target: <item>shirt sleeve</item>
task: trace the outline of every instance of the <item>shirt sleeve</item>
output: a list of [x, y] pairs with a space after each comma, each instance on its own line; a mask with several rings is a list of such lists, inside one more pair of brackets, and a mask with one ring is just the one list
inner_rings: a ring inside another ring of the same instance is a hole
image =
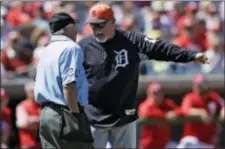
[[176, 45], [167, 43], [160, 40], [157, 40], [151, 39], [140, 33], [136, 33], [133, 36], [134, 43], [136, 44], [138, 48], [138, 52], [145, 55], [150, 59], [165, 61], [182, 62], [182, 63], [189, 62], [195, 60], [195, 57], [197, 53], [197, 51], [189, 50], [182, 48]]
[[223, 107], [224, 109], [224, 100], [218, 93], [214, 92], [212, 92], [211, 95], [211, 99], [216, 102], [217, 107], [216, 105], [217, 114], [218, 113], [220, 113], [220, 111]]
[[78, 74], [80, 69], [80, 65], [82, 65], [81, 58], [82, 60], [81, 49], [76, 47], [75, 47], [71, 47], [63, 51], [60, 57], [59, 63], [61, 78], [62, 78], [62, 82], [63, 86], [64, 86], [73, 82], [76, 82], [78, 77]]
[[151, 108], [142, 104], [142, 105], [139, 106], [139, 110], [138, 113], [140, 117], [150, 118], [154, 118], [159, 119], [157, 118], [161, 119], [159, 118], [165, 118], [166, 113], [161, 111], [161, 110], [155, 108]]
[[172, 99], [166, 99], [166, 102], [167, 106], [171, 109], [169, 110], [173, 110], [177, 108], [178, 107]]
[[191, 98], [187, 95], [183, 98], [181, 105], [181, 106], [182, 113], [183, 111], [185, 115], [188, 115], [189, 111], [191, 110], [193, 106]]
[[185, 114], [181, 108], [182, 107], [180, 107], [177, 105], [175, 103], [172, 99], [168, 99], [167, 101], [167, 105], [170, 109], [174, 111], [178, 117], [181, 116], [185, 116]]
[[22, 128], [26, 128], [28, 124], [28, 118], [29, 120], [28, 116], [29, 118], [28, 114], [22, 105], [18, 105], [16, 109], [16, 114], [17, 122], [16, 120], [17, 127]]

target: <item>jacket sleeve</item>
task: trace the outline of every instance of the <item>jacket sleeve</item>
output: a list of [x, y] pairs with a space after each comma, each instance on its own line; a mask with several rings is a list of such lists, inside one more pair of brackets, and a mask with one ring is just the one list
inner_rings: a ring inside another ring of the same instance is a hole
[[134, 44], [138, 47], [138, 52], [145, 55], [150, 59], [158, 60], [163, 61], [169, 61], [185, 63], [187, 62], [194, 61], [195, 59], [195, 57], [198, 52], [196, 51], [185, 49], [175, 45], [164, 42], [160, 40], [157, 40], [151, 39], [140, 33], [132, 33], [131, 36], [133, 39]]

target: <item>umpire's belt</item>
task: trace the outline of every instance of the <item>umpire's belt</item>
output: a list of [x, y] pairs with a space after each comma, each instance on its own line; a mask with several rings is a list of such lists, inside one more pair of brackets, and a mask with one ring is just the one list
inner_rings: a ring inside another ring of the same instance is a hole
[[[55, 110], [60, 109], [65, 109], [69, 110], [69, 107], [68, 106], [56, 104], [52, 102], [45, 102], [41, 104], [43, 109], [45, 106], [48, 107], [49, 107]], [[80, 113], [83, 113], [84, 111], [84, 107], [82, 106], [78, 103]]]
[[55, 110], [60, 110], [62, 117], [62, 122], [60, 134], [61, 139], [70, 141], [85, 142], [93, 142], [92, 133], [91, 135], [90, 125], [88, 121], [87, 117], [84, 112], [83, 107], [79, 105], [79, 107], [80, 113], [74, 113], [72, 114], [69, 110], [68, 106], [59, 105], [51, 102], [49, 102], [42, 104], [43, 107], [47, 106]]

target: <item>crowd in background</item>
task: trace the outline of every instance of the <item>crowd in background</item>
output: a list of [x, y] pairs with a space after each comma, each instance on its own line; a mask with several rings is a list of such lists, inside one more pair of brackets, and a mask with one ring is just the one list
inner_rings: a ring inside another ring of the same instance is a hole
[[[114, 2], [106, 1], [111, 4], [115, 13], [116, 25], [123, 29], [131, 31], [138, 31], [143, 33], [147, 36], [154, 39], [160, 39], [187, 48], [187, 50], [198, 50], [206, 53], [210, 60], [210, 64], [206, 65], [199, 65], [192, 63], [184, 65], [157, 61], [143, 61], [140, 68], [140, 74], [145, 75], [173, 75], [203, 73], [208, 74], [222, 74], [224, 71], [224, 50], [225, 45], [224, 38], [224, 2], [217, 1], [213, 2], [207, 1], [190, 2], [172, 1], [165, 2], [161, 1], [135, 1], [137, 2], [129, 1]], [[77, 40], [79, 41], [86, 36], [92, 34], [90, 27], [86, 24], [88, 9], [97, 2], [85, 1], [74, 2], [60, 1], [26, 2], [18, 1], [3, 1], [1, 4], [1, 80], [28, 77], [33, 78], [35, 75], [35, 68], [43, 49], [50, 42], [50, 34], [48, 21], [53, 14], [60, 11], [66, 11], [77, 20], [79, 20], [79, 24], [77, 24], [78, 32]], [[39, 118], [38, 118], [40, 107], [34, 103], [32, 92], [32, 83], [28, 83], [25, 87], [27, 98], [16, 107], [16, 125], [19, 129], [20, 141], [21, 146], [26, 147], [39, 145], [35, 140], [34, 134], [36, 131]], [[10, 130], [11, 112], [7, 105], [6, 108], [1, 108], [2, 112], [1, 127], [5, 129], [2, 146], [7, 145], [7, 140]], [[1, 89], [1, 105], [2, 107], [6, 105], [9, 99], [4, 89]]]
[[[190, 2], [168, 1], [169, 2], [157, 1], [152, 2], [148, 1], [142, 2], [122, 1], [124, 2], [110, 2], [115, 12], [116, 22], [117, 26], [126, 30], [142, 32], [151, 38], [157, 39], [161, 39], [165, 41], [179, 45], [190, 50], [197, 50], [205, 52], [210, 60], [210, 64], [202, 66], [191, 63], [186, 65], [155, 61], [149, 61], [143, 62], [140, 68], [140, 73], [144, 75], [187, 74], [200, 72], [209, 74], [216, 73], [223, 73], [224, 69], [224, 10], [224, 2], [217, 1], [217, 2], [204, 1], [196, 2]], [[88, 10], [95, 2], [82, 1], [78, 2], [62, 2], [58, 1], [36, 2], [29, 2], [14, 1], [10, 2], [2, 2], [1, 9], [1, 77], [4, 78], [32, 77], [35, 73], [35, 67], [44, 46], [48, 44], [50, 34], [48, 24], [49, 18], [56, 12], [65, 11], [72, 15], [75, 19], [79, 20], [78, 29], [78, 41], [84, 37], [92, 33], [90, 28], [86, 23]]]

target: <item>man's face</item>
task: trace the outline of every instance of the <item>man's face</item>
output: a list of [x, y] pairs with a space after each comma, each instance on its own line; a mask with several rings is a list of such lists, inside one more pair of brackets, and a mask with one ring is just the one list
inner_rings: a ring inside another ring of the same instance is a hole
[[113, 20], [106, 20], [105, 22], [99, 23], [91, 23], [89, 24], [92, 29], [93, 33], [96, 38], [98, 42], [104, 43], [105, 42], [110, 38], [113, 33], [114, 24]]
[[162, 103], [164, 99], [164, 95], [162, 91], [156, 91], [158, 92], [154, 92], [150, 94], [150, 98], [151, 96], [152, 98], [155, 102], [155, 103], [160, 104]]

